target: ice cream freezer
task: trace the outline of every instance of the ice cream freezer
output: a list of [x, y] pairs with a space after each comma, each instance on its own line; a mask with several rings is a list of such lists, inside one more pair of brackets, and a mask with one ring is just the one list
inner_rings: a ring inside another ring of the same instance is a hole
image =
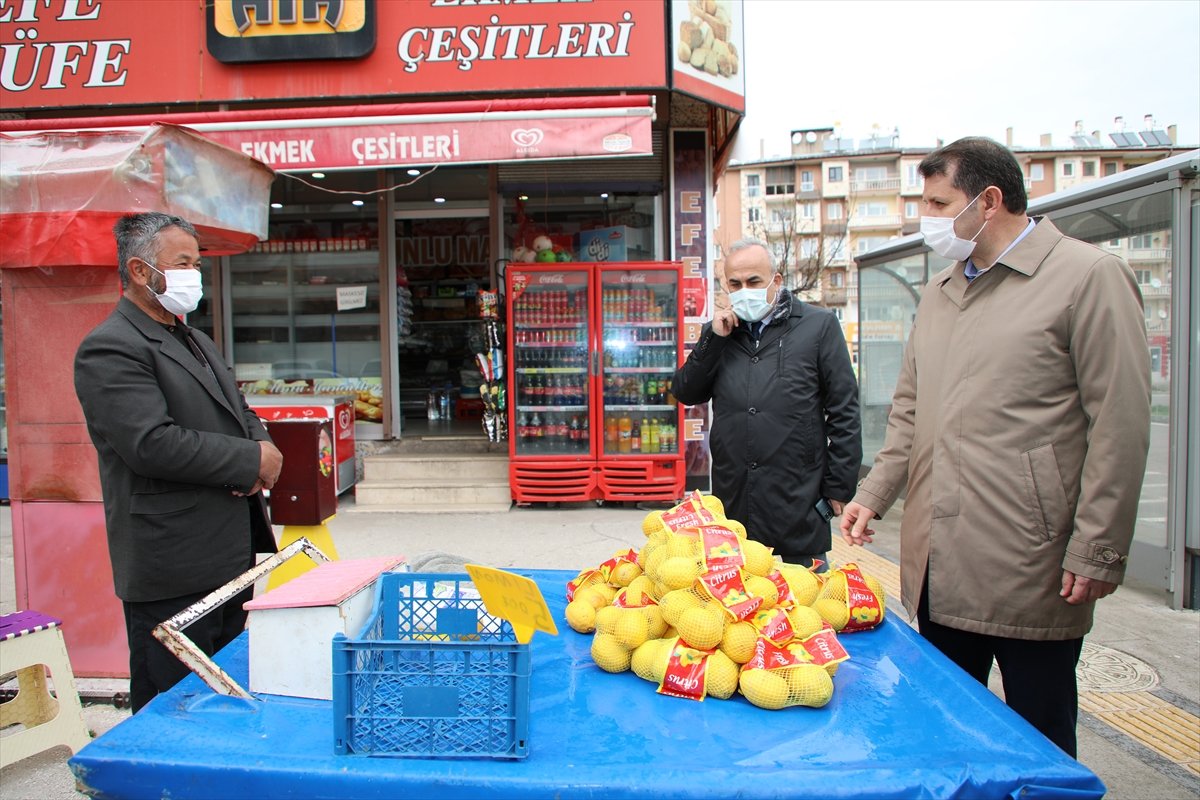
[[340, 495], [356, 484], [354, 395], [293, 395], [247, 395], [247, 403], [256, 414], [267, 423], [280, 422], [291, 420], [330, 420], [332, 431], [332, 455], [336, 478], [336, 492]]

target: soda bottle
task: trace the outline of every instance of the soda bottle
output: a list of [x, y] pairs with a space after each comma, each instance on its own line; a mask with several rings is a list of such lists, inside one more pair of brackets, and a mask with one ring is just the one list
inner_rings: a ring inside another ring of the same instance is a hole
[[648, 446], [643, 448], [646, 452], [653, 453], [658, 453], [660, 445], [659, 440], [659, 421], [657, 417], [651, 419], [648, 426], [643, 425], [643, 434], [648, 440]]
[[630, 453], [632, 445], [631, 437], [632, 435], [632, 421], [629, 417], [625, 416], [619, 419], [619, 453]]
[[651, 441], [652, 437], [651, 430], [651, 424], [647, 418], [643, 417], [641, 421], [640, 430], [640, 450], [644, 453], [651, 453], [655, 452], [652, 447]]
[[581, 438], [581, 427], [580, 420], [578, 415], [574, 415], [571, 419], [569, 426], [568, 438], [573, 449], [578, 449], [578, 445]]
[[649, 404], [657, 403], [657, 388], [658, 384], [654, 378], [651, 377], [646, 380], [644, 391], [644, 403]]
[[528, 446], [529, 426], [528, 416], [522, 411], [517, 418], [516, 425], [519, 445], [521, 445], [521, 450], [525, 450]]
[[590, 439], [589, 424], [587, 416], [584, 416], [582, 420], [581, 428], [578, 445], [578, 449], [586, 452], [589, 448], [590, 444], [589, 437]]
[[616, 417], [610, 414], [605, 417], [605, 452], [617, 452], [619, 448], [619, 425]]
[[640, 426], [637, 420], [633, 420], [630, 437], [630, 452], [634, 454], [641, 453], [641, 431]]
[[544, 435], [544, 431], [541, 416], [535, 411], [529, 419], [529, 428], [530, 450], [536, 450], [540, 449]]

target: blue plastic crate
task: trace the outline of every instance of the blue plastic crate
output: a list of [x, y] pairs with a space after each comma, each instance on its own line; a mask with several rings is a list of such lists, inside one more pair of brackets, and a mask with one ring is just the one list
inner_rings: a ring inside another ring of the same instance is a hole
[[374, 613], [356, 640], [337, 634], [333, 642], [333, 700], [335, 751], [340, 754], [404, 757], [457, 757], [524, 758], [528, 753], [530, 646], [518, 643], [509, 622], [489, 615], [467, 575], [391, 572], [379, 576]]

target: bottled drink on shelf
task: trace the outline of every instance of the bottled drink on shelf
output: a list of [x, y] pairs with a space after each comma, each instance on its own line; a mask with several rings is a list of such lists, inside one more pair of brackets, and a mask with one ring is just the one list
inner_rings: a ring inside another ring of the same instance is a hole
[[659, 453], [659, 422], [657, 417], [650, 419], [648, 425], [643, 425], [643, 436], [645, 437], [647, 446], [643, 448], [648, 453]]
[[635, 418], [632, 422], [630, 441], [630, 452], [634, 454], [639, 454], [642, 452], [641, 445], [641, 429], [638, 421]]
[[605, 452], [613, 453], [619, 451], [619, 422], [615, 415], [610, 414], [605, 416]]
[[582, 434], [582, 428], [579, 416], [573, 415], [569, 424], [568, 436], [571, 447], [574, 451], [578, 449]]
[[624, 416], [619, 419], [619, 453], [631, 453], [632, 420], [629, 416]]
[[531, 451], [540, 449], [544, 433], [542, 419], [538, 412], [534, 411], [529, 420], [529, 425], [528, 438]]

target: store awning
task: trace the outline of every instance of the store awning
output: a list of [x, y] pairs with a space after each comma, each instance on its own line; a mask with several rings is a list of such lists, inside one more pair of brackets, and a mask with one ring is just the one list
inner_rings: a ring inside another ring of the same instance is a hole
[[14, 135], [52, 130], [135, 130], [159, 121], [187, 126], [212, 140], [257, 159], [280, 171], [330, 170], [584, 158], [644, 156], [652, 154], [653, 97], [648, 95], [511, 99], [214, 112], [0, 122], [0, 131]]

